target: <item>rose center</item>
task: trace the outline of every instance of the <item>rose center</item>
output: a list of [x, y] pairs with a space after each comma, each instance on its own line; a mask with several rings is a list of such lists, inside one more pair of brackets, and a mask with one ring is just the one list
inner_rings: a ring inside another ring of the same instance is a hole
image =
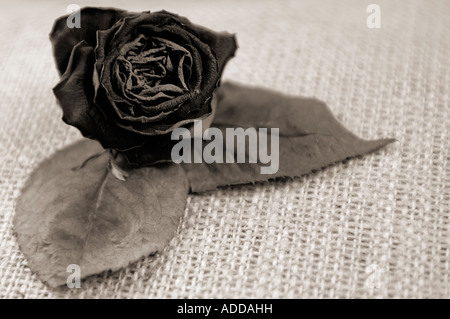
[[155, 37], [151, 38], [141, 34], [133, 41], [123, 46], [115, 63], [114, 71], [118, 83], [124, 95], [133, 98], [139, 97], [148, 98], [158, 96], [167, 96], [167, 91], [172, 96], [182, 94], [189, 90], [187, 82], [190, 76], [190, 71], [192, 63], [192, 58], [190, 52], [178, 45], [168, 40]]

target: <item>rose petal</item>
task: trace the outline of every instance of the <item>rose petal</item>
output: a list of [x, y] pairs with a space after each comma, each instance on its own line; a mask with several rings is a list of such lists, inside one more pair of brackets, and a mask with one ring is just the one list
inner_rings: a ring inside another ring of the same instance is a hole
[[181, 23], [188, 28], [194, 31], [200, 40], [210, 46], [214, 52], [218, 61], [219, 73], [222, 73], [224, 67], [227, 61], [234, 56], [235, 52], [238, 47], [235, 35], [227, 32], [218, 32], [214, 31], [202, 26], [194, 24], [187, 19], [176, 14], [170, 12], [164, 11], [154, 12], [155, 13], [162, 13], [169, 17], [172, 17], [172, 21], [177, 21], [177, 23]]
[[142, 145], [145, 141], [145, 137], [134, 134], [117, 126], [112, 122], [107, 120], [97, 106], [92, 102], [93, 98], [94, 90], [92, 82], [93, 69], [95, 60], [93, 47], [89, 45], [86, 41], [82, 41], [73, 48], [65, 73], [62, 76], [60, 81], [53, 89], [55, 95], [63, 111], [63, 120], [68, 124], [77, 127], [85, 137], [98, 140], [104, 148], [111, 148], [121, 150], [125, 150]]
[[[171, 152], [174, 145], [180, 141], [176, 140], [171, 140], [171, 133], [162, 135], [156, 136], [150, 136], [146, 143], [140, 147], [129, 150], [123, 153], [129, 164], [137, 166], [144, 166], [156, 164], [162, 162], [172, 161], [171, 156]], [[207, 102], [211, 104], [212, 113], [202, 119], [202, 133], [211, 126], [217, 106], [217, 99], [215, 96]], [[190, 131], [192, 138], [195, 134], [193, 124], [190, 123], [183, 126]]]
[[64, 73], [66, 69], [73, 47], [81, 41], [83, 40], [95, 48], [96, 42], [96, 34], [97, 30], [102, 30], [110, 28], [112, 25], [123, 17], [135, 15], [136, 13], [110, 8], [103, 8], [85, 7], [80, 10], [80, 20], [81, 28], [69, 28], [67, 25], [67, 21], [68, 15], [60, 17], [56, 20], [50, 33], [50, 39], [52, 43], [55, 60], [57, 68], [60, 74]]
[[228, 60], [235, 56], [235, 52], [238, 47], [236, 39], [234, 35], [227, 32], [220, 32], [220, 33], [209, 30], [203, 27], [195, 26], [198, 28], [197, 31], [201, 40], [207, 44], [210, 45], [216, 56], [218, 63], [219, 70], [219, 74], [221, 74]]
[[134, 123], [131, 125], [127, 125], [117, 121], [117, 125], [125, 129], [135, 133], [149, 136], [158, 135], [163, 135], [169, 133], [176, 128], [190, 124], [197, 120], [204, 120], [208, 118], [212, 115], [211, 99], [207, 99], [204, 103], [204, 107], [200, 109], [194, 110], [185, 114], [181, 114], [177, 111], [165, 117], [163, 121], [159, 122], [153, 123], [151, 127], [148, 124]]

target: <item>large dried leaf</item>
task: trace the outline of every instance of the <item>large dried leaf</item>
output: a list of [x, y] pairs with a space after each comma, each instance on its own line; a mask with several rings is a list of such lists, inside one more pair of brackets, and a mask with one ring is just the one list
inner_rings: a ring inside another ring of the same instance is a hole
[[20, 246], [28, 261], [29, 267], [45, 282], [55, 287], [66, 283], [68, 265], [75, 264], [80, 266], [82, 278], [107, 270], [117, 270], [142, 257], [162, 250], [174, 235], [185, 207], [188, 188], [185, 174], [180, 166], [173, 164], [166, 164], [127, 171], [128, 175], [124, 181], [114, 176], [117, 172], [108, 167], [108, 154], [106, 153], [90, 161], [81, 169], [71, 170], [90, 156], [103, 151], [99, 144], [90, 140], [83, 140], [59, 152], [41, 164], [29, 178], [18, 201], [14, 224]]
[[[270, 90], [248, 87], [230, 83], [224, 83], [217, 92], [218, 96], [217, 112], [211, 127], [219, 128], [225, 137], [225, 128], [279, 128], [279, 170], [274, 174], [261, 174], [260, 168], [269, 165], [259, 162], [255, 163], [214, 163], [210, 164], [202, 163], [182, 163], [183, 167], [186, 171], [192, 192], [201, 192], [213, 190], [220, 186], [241, 184], [266, 181], [280, 177], [297, 177], [351, 157], [362, 155], [375, 151], [394, 141], [394, 139], [364, 140], [356, 136], [349, 131], [336, 120], [327, 105], [319, 100], [285, 95]], [[224, 161], [227, 153], [234, 152], [232, 156], [236, 157], [236, 149], [227, 148], [224, 141], [223, 155]], [[247, 160], [250, 157], [248, 143], [245, 148]], [[203, 148], [211, 141], [203, 141]], [[267, 136], [269, 143], [271, 137]]]

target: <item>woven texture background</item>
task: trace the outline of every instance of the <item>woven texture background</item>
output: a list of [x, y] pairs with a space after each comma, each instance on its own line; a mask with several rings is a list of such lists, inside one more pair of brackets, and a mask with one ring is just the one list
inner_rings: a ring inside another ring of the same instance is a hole
[[[381, 8], [381, 29], [368, 29], [366, 7], [373, 1], [253, 1], [249, 0], [199, 1], [110, 1], [103, 2], [65, 1], [27, 1], [3, 3], [0, 17], [0, 297], [17, 298], [85, 298], [270, 297], [279, 298], [450, 297], [450, 131], [450, 35], [450, 1], [377, 1]], [[303, 96], [313, 96], [326, 102], [338, 118], [351, 130], [363, 138], [395, 137], [399, 141], [374, 154], [345, 162], [298, 179], [241, 187], [228, 187], [214, 193], [189, 197], [182, 223], [170, 244], [161, 254], [143, 259], [118, 272], [102, 274], [82, 281], [82, 289], [49, 289], [32, 274], [17, 244], [12, 228], [16, 200], [26, 179], [39, 162], [57, 150], [81, 138], [77, 130], [64, 124], [51, 90], [58, 80], [48, 35], [55, 17], [65, 14], [66, 6], [73, 2], [81, 6], [90, 5], [113, 6], [137, 11], [166, 9], [188, 17], [193, 21], [216, 30], [236, 32], [240, 48], [225, 70], [224, 78]]]

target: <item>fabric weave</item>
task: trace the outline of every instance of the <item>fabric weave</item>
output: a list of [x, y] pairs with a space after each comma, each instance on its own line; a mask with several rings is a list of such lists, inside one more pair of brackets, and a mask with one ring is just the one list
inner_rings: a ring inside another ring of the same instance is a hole
[[450, 2], [437, 0], [377, 1], [381, 9], [381, 29], [369, 29], [366, 25], [368, 1], [269, 1], [234, 0], [210, 1], [76, 1], [79, 6], [92, 5], [109, 6], [138, 11], [165, 9], [187, 17], [192, 21], [218, 31], [226, 30], [237, 34], [239, 49], [225, 70], [224, 79], [265, 87], [291, 94], [314, 97], [326, 102], [337, 117], [356, 135], [369, 139], [393, 137], [399, 141], [378, 152], [345, 162], [301, 178], [240, 187], [228, 187], [212, 193], [189, 196], [183, 220], [174, 238], [162, 253], [145, 257], [119, 272], [101, 274], [84, 280], [80, 289], [50, 289], [31, 273], [14, 237], [12, 225], [16, 200], [26, 179], [39, 162], [57, 150], [81, 138], [77, 130], [64, 124], [51, 89], [59, 81], [48, 37], [54, 19], [64, 14], [69, 1], [29, 1], [3, 3], [0, 15], [0, 230], [0, 297], [5, 298], [377, 298], [446, 298], [450, 296], [450, 93], [450, 18]]

